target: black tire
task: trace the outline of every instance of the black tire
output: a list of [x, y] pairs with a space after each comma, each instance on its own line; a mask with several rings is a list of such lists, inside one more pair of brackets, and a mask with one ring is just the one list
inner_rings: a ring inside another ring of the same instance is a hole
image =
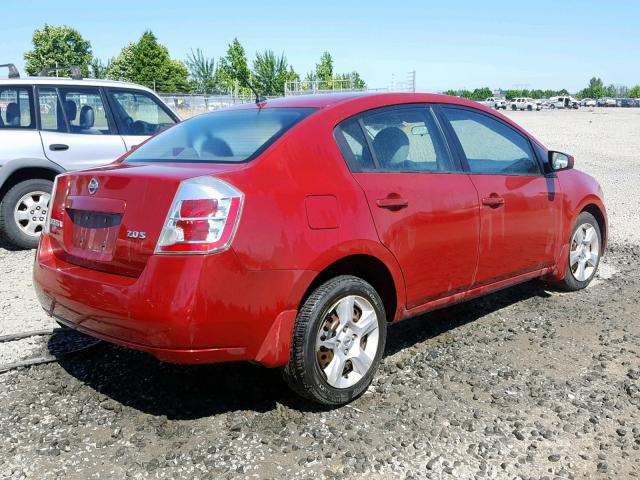
[[577, 229], [584, 224], [589, 224], [594, 227], [597, 235], [599, 250], [596, 265], [591, 275], [585, 281], [580, 281], [575, 278], [570, 265], [569, 255], [567, 255], [567, 269], [564, 278], [560, 281], [554, 283], [553, 285], [557, 288], [564, 291], [576, 291], [586, 288], [593, 279], [598, 269], [602, 251], [602, 238], [599, 225], [593, 215], [587, 212], [582, 212], [577, 218], [575, 224], [567, 241], [569, 242], [569, 250], [570, 248], [573, 237]]
[[35, 236], [29, 235], [21, 230], [14, 218], [14, 209], [22, 197], [30, 192], [42, 191], [51, 193], [53, 182], [45, 179], [30, 179], [18, 183], [9, 189], [0, 202], [0, 236], [6, 241], [19, 248], [26, 249], [36, 248], [39, 240], [39, 235]]
[[530, 105], [528, 105], [527, 108], [528, 111], [532, 111], [533, 109], [534, 108]]
[[514, 110], [514, 111], [518, 108], [514, 105], [511, 106], [512, 110]]
[[[310, 400], [325, 405], [336, 406], [345, 404], [357, 398], [364, 393], [372, 381], [383, 354], [386, 340], [386, 315], [380, 296], [370, 284], [358, 277], [343, 275], [334, 278], [319, 286], [307, 299], [298, 314], [294, 328], [289, 362], [282, 370], [284, 380], [296, 393]], [[325, 324], [330, 308], [340, 300], [349, 295], [358, 295], [369, 301], [377, 316], [378, 326], [378, 344], [376, 353], [369, 369], [358, 382], [347, 388], [335, 388], [329, 384], [318, 362], [316, 347], [316, 339], [320, 328]]]

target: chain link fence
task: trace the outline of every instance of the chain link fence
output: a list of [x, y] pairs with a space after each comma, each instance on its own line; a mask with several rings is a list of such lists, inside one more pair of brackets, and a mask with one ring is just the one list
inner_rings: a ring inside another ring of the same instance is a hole
[[[415, 75], [415, 70], [403, 76], [398, 81], [393, 74], [390, 86], [380, 88], [358, 87], [353, 79], [338, 79], [330, 81], [300, 81], [286, 82], [284, 95], [326, 94], [331, 93], [364, 91], [369, 92], [385, 91], [400, 92], [416, 92]], [[183, 119], [189, 118], [196, 115], [239, 104], [254, 102], [256, 96], [239, 93], [231, 94], [216, 94], [208, 95], [196, 94], [192, 95], [186, 94], [159, 94], [163, 101]], [[266, 97], [270, 99], [279, 97]]]

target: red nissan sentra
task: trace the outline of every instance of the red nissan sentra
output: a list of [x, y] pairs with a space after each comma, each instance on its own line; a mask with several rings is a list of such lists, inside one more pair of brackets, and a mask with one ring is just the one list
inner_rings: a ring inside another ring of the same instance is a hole
[[511, 120], [474, 102], [447, 96], [424, 94], [345, 94], [293, 97], [218, 111], [192, 118], [152, 138], [110, 166], [57, 176], [49, 218], [38, 252], [33, 276], [41, 304], [59, 323], [104, 340], [150, 353], [160, 359], [180, 363], [204, 363], [243, 360], [281, 368], [288, 384], [303, 396], [324, 404], [343, 404], [361, 395], [369, 385], [383, 354], [388, 324], [540, 276], [569, 291], [586, 287], [594, 276], [607, 241], [607, 219], [601, 188], [593, 178], [573, 168], [572, 156], [548, 150]]

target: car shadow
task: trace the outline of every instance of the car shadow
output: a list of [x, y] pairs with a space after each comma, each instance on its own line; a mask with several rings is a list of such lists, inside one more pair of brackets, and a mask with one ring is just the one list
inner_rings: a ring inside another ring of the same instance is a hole
[[18, 247], [10, 243], [4, 239], [0, 236], [0, 249], [3, 249], [9, 251], [18, 251], [25, 250], [24, 248]]
[[[102, 342], [99, 346], [74, 355], [66, 355], [59, 358], [59, 365], [69, 374], [98, 392], [125, 406], [146, 413], [171, 419], [189, 420], [240, 410], [266, 412], [276, 409], [278, 403], [299, 411], [318, 411], [329, 410], [305, 400], [290, 391], [283, 382], [277, 369], [268, 369], [248, 363], [229, 363], [205, 365], [177, 365], [161, 362], [149, 355]], [[549, 296], [541, 282], [529, 282], [481, 298], [426, 314], [392, 325], [388, 331], [385, 357], [476, 320], [485, 315], [528, 298]]]

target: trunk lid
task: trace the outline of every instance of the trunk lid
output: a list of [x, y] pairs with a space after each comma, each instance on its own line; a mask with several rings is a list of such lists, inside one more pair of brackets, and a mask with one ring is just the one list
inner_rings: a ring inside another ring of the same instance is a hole
[[54, 202], [62, 207], [64, 228], [51, 234], [60, 246], [56, 250], [57, 255], [70, 263], [115, 274], [137, 277], [143, 270], [150, 256], [154, 254], [157, 242], [176, 192], [182, 180], [205, 175], [214, 176], [246, 167], [245, 165], [225, 164], [118, 164], [102, 168], [67, 174], [60, 178]]

